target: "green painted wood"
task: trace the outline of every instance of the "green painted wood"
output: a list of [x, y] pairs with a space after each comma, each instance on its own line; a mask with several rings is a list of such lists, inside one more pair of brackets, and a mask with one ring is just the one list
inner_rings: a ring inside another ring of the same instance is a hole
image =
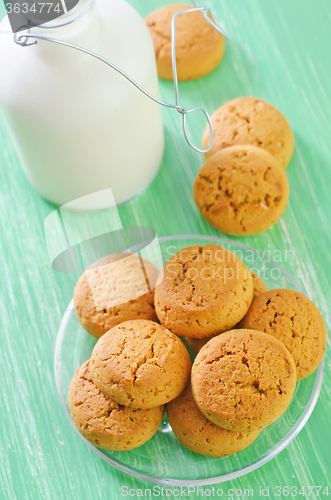
[[[56, 274], [49, 267], [43, 231], [44, 218], [55, 208], [35, 193], [22, 172], [12, 143], [2, 119], [0, 125], [0, 205], [1, 353], [0, 374], [2, 386], [0, 398], [0, 499], [120, 499], [122, 485], [135, 489], [153, 488], [153, 484], [143, 483], [113, 469], [92, 453], [76, 435], [63, 413], [56, 392], [53, 371], [54, 344], [61, 317], [70, 299], [77, 276]], [[180, 101], [186, 106], [203, 105], [211, 112], [225, 101], [241, 95], [254, 95], [272, 102], [286, 115], [295, 132], [296, 146], [292, 161], [287, 170], [291, 188], [290, 203], [281, 221], [263, 234], [240, 240], [253, 247], [282, 257], [284, 267], [304, 282], [310, 296], [321, 310], [330, 331], [331, 221], [330, 216], [331, 154], [330, 131], [331, 99], [329, 92], [331, 85], [331, 9], [329, 0], [248, 0], [209, 0], [216, 18], [225, 25], [229, 39], [224, 60], [217, 70], [198, 81], [180, 84]], [[166, 151], [159, 175], [148, 189], [137, 198], [119, 209], [123, 225], [144, 224], [155, 227], [159, 236], [180, 233], [220, 234], [201, 218], [192, 198], [192, 187], [196, 173], [203, 162], [202, 157], [189, 149], [182, 136], [179, 116], [173, 111], [163, 110], [166, 135]], [[321, 493], [328, 484], [331, 493], [331, 452], [330, 418], [331, 402], [330, 348], [326, 356], [326, 370], [320, 399], [306, 426], [293, 442], [276, 458], [261, 468], [242, 478], [216, 486], [224, 491], [223, 498], [230, 498], [228, 489], [253, 488], [255, 497], [259, 496], [259, 488], [270, 486], [270, 498], [277, 498], [275, 486], [306, 487], [306, 496], [297, 494], [297, 498], [308, 498], [308, 485], [323, 487], [318, 497], [316, 488], [309, 498], [328, 498]], [[163, 0], [130, 0], [142, 15], [167, 2]], [[191, 138], [198, 143], [203, 127], [200, 116], [191, 116]], [[160, 82], [163, 100], [173, 101], [173, 89], [170, 82]], [[202, 487], [202, 492], [191, 494], [189, 498], [201, 498], [209, 487]], [[5, 12], [1, 4], [0, 17]]]

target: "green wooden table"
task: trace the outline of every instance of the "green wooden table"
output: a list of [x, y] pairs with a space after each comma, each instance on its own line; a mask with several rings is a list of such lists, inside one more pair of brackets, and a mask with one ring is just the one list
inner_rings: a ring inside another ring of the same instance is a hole
[[[112, 468], [91, 452], [70, 426], [60, 405], [55, 386], [53, 370], [54, 345], [61, 318], [71, 298], [77, 276], [54, 273], [50, 267], [44, 239], [43, 222], [54, 206], [44, 200], [31, 188], [22, 171], [5, 124], [0, 120], [0, 219], [1, 223], [0, 260], [1, 295], [0, 312], [1, 331], [0, 460], [0, 499], [36, 500], [41, 499], [122, 499], [121, 486], [132, 488], [132, 498], [139, 498], [139, 489], [152, 488], [153, 484], [143, 483]], [[220, 67], [211, 74], [197, 81], [180, 85], [180, 100], [185, 106], [204, 105], [210, 113], [223, 102], [241, 95], [254, 95], [272, 102], [286, 115], [294, 130], [296, 139], [295, 153], [287, 170], [291, 188], [290, 203], [282, 219], [273, 227], [260, 235], [240, 240], [259, 250], [279, 251], [283, 258], [282, 264], [290, 273], [303, 281], [310, 297], [320, 309], [330, 330], [331, 224], [330, 214], [331, 158], [331, 96], [331, 0], [209, 0], [215, 17], [225, 26], [229, 39], [224, 59]], [[225, 498], [246, 498], [243, 489], [252, 489], [256, 498], [269, 485], [270, 498], [285, 498], [287, 490], [280, 492], [279, 487], [293, 487], [288, 496], [326, 498], [326, 486], [331, 494], [331, 438], [330, 429], [331, 399], [330, 350], [327, 350], [324, 382], [318, 403], [306, 426], [288, 447], [263, 467], [239, 479], [215, 486], [214, 496], [221, 487]], [[193, 201], [192, 185], [203, 158], [188, 147], [182, 136], [179, 115], [166, 109], [163, 114], [166, 137], [166, 150], [161, 170], [152, 185], [137, 198], [119, 209], [123, 225], [147, 225], [155, 228], [159, 236], [186, 233], [212, 235], [221, 235], [201, 218]], [[130, 0], [134, 7], [143, 15], [169, 1], [161, 0]], [[191, 119], [191, 137], [198, 143], [203, 127], [198, 116]], [[173, 90], [171, 82], [159, 82], [163, 100], [173, 101]], [[207, 496], [211, 487], [202, 487], [200, 492], [190, 493], [191, 498]], [[177, 492], [173, 490], [153, 493], [175, 498]], [[292, 249], [295, 256], [285, 262], [285, 252]], [[5, 15], [2, 4], [0, 14]]]

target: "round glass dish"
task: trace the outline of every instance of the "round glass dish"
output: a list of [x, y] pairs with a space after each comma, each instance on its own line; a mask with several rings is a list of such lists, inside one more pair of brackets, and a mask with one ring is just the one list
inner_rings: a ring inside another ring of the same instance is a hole
[[[262, 431], [258, 438], [246, 449], [228, 457], [218, 458], [205, 457], [192, 452], [180, 444], [174, 435], [166, 417], [153, 438], [139, 448], [130, 451], [116, 452], [100, 449], [91, 444], [77, 431], [78, 434], [97, 455], [116, 468], [135, 477], [160, 484], [181, 486], [208, 485], [233, 479], [248, 473], [264, 464], [281, 452], [294, 438], [306, 423], [317, 401], [321, 389], [324, 367], [324, 359], [316, 371], [307, 378], [298, 382], [294, 396], [287, 410], [279, 419]], [[259, 274], [269, 289], [286, 288], [304, 292], [301, 286], [280, 265], [256, 250], [234, 241], [216, 237], [192, 235], [182, 235], [159, 238], [164, 263], [175, 253], [185, 247], [197, 244], [204, 245], [211, 243], [218, 244], [233, 252], [253, 271]], [[56, 342], [54, 364], [55, 376], [58, 393], [65, 412], [69, 420], [76, 430], [70, 415], [67, 398], [70, 381], [78, 367], [89, 358], [97, 340], [89, 335], [80, 325], [71, 301], [62, 320]], [[138, 249], [131, 249], [132, 253]]]

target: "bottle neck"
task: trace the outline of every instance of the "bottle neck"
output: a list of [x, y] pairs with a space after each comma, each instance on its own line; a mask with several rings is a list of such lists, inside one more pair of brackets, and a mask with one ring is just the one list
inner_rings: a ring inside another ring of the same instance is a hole
[[[79, 0], [76, 6], [64, 14], [53, 21], [47, 22], [38, 28], [44, 29], [51, 30], [49, 29], [63, 28], [73, 23], [77, 22], [82, 18], [86, 16], [91, 9], [92, 11], [95, 4], [95, 0]], [[62, 1], [63, 5], [66, 4]]]
[[[31, 29], [31, 34], [35, 34], [58, 40], [64, 41], [87, 48], [92, 48], [97, 41], [99, 29], [99, 21], [96, 10], [96, 4], [95, 0], [80, 0], [74, 8], [62, 16], [53, 21]], [[38, 40], [39, 50], [48, 56], [55, 56], [59, 53], [59, 57], [63, 57], [82, 56], [80, 53], [71, 48], [63, 47], [59, 47], [58, 45], [48, 41]]]

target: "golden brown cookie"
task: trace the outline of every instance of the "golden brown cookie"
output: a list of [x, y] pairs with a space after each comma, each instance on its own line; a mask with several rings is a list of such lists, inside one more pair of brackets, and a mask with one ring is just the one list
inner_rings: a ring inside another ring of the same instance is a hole
[[159, 406], [178, 396], [185, 386], [190, 376], [191, 364], [189, 353], [180, 339], [174, 334], [155, 322], [144, 320], [133, 320], [118, 325], [101, 337], [94, 348], [91, 357], [90, 368], [92, 380], [104, 394], [121, 404], [129, 407], [146, 409]]
[[[195, 12], [191, 12], [177, 17], [176, 22], [176, 57], [178, 77], [179, 81], [183, 81], [192, 80], [203, 76], [209, 73], [217, 67], [223, 56], [225, 48], [225, 40], [223, 36], [207, 22], [201, 13]], [[159, 77], [169, 80], [173, 79], [171, 51], [171, 24], [173, 16], [180, 11], [194, 7], [189, 4], [172, 4], [160, 8], [150, 13], [145, 20], [151, 35], [154, 47]]]
[[188, 384], [184, 391], [176, 398], [166, 405], [166, 409], [169, 422], [175, 435], [180, 442], [182, 444], [192, 451], [198, 454], [215, 457], [219, 457], [234, 454], [250, 445], [258, 436], [260, 432], [248, 432], [242, 433], [225, 430], [209, 421], [199, 410], [192, 395], [191, 384]]
[[92, 336], [99, 338], [111, 328], [125, 321], [136, 319], [144, 319], [156, 321], [157, 319], [154, 307], [154, 290], [155, 282], [159, 273], [158, 269], [149, 261], [142, 259], [147, 272], [142, 268], [140, 258], [136, 255], [117, 253], [103, 258], [91, 265], [89, 269], [84, 272], [77, 282], [74, 292], [74, 302], [76, 314], [81, 324]]
[[231, 330], [210, 340], [199, 352], [192, 367], [192, 389], [194, 398], [201, 412], [213, 423], [225, 429], [238, 432], [249, 432], [258, 431], [275, 421], [287, 408], [294, 393], [296, 382], [296, 371], [293, 359], [284, 345], [278, 340], [270, 335], [252, 330]]
[[70, 413], [78, 430], [88, 441], [101, 448], [120, 451], [132, 449], [142, 445], [154, 435], [162, 421], [165, 407], [161, 406], [147, 410], [134, 409], [123, 406], [112, 400], [99, 391], [92, 381], [89, 369], [89, 359], [77, 370], [70, 384], [68, 397]]
[[280, 218], [287, 206], [289, 195], [289, 186], [286, 174], [275, 158], [262, 149], [251, 146], [233, 146], [219, 151], [207, 160], [198, 173], [194, 186], [194, 195], [195, 201], [203, 217], [212, 225], [224, 233], [236, 236], [245, 236], [257, 234], [269, 228]]
[[243, 327], [258, 330], [274, 336], [285, 345], [293, 357], [296, 367], [298, 380], [307, 377], [316, 369], [323, 357], [326, 347], [326, 340], [327, 336], [324, 322], [322, 316], [317, 308], [307, 297], [300, 293], [289, 289], [276, 289], [265, 293], [254, 300], [243, 322]]
[[155, 307], [158, 318], [163, 325], [178, 335], [197, 338], [209, 337], [231, 328], [245, 315], [252, 301], [253, 293], [253, 281], [249, 271], [243, 263], [232, 253], [218, 245], [209, 244], [204, 247], [197, 245], [182, 249], [170, 258], [164, 267], [164, 276], [162, 282], [155, 288]]
[[[253, 299], [257, 297], [268, 290], [267, 286], [261, 278], [256, 274], [254, 272], [250, 271], [253, 280], [254, 290]], [[184, 336], [186, 342], [197, 354], [203, 346], [212, 338], [215, 336], [210, 337], [206, 337], [201, 339], [197, 338], [192, 338]], [[244, 317], [232, 328], [239, 329], [243, 328], [243, 323]]]
[[[294, 136], [291, 127], [279, 110], [269, 103], [260, 99], [253, 97], [240, 97], [226, 103], [215, 111], [211, 117], [214, 134], [214, 142], [210, 151], [204, 154], [208, 158], [218, 151], [229, 146], [240, 145], [251, 145], [264, 149], [277, 159], [281, 166], [285, 168], [288, 164], [292, 156], [294, 148]], [[210, 141], [210, 133], [209, 126], [207, 126], [202, 139], [203, 148], [207, 147]]]

